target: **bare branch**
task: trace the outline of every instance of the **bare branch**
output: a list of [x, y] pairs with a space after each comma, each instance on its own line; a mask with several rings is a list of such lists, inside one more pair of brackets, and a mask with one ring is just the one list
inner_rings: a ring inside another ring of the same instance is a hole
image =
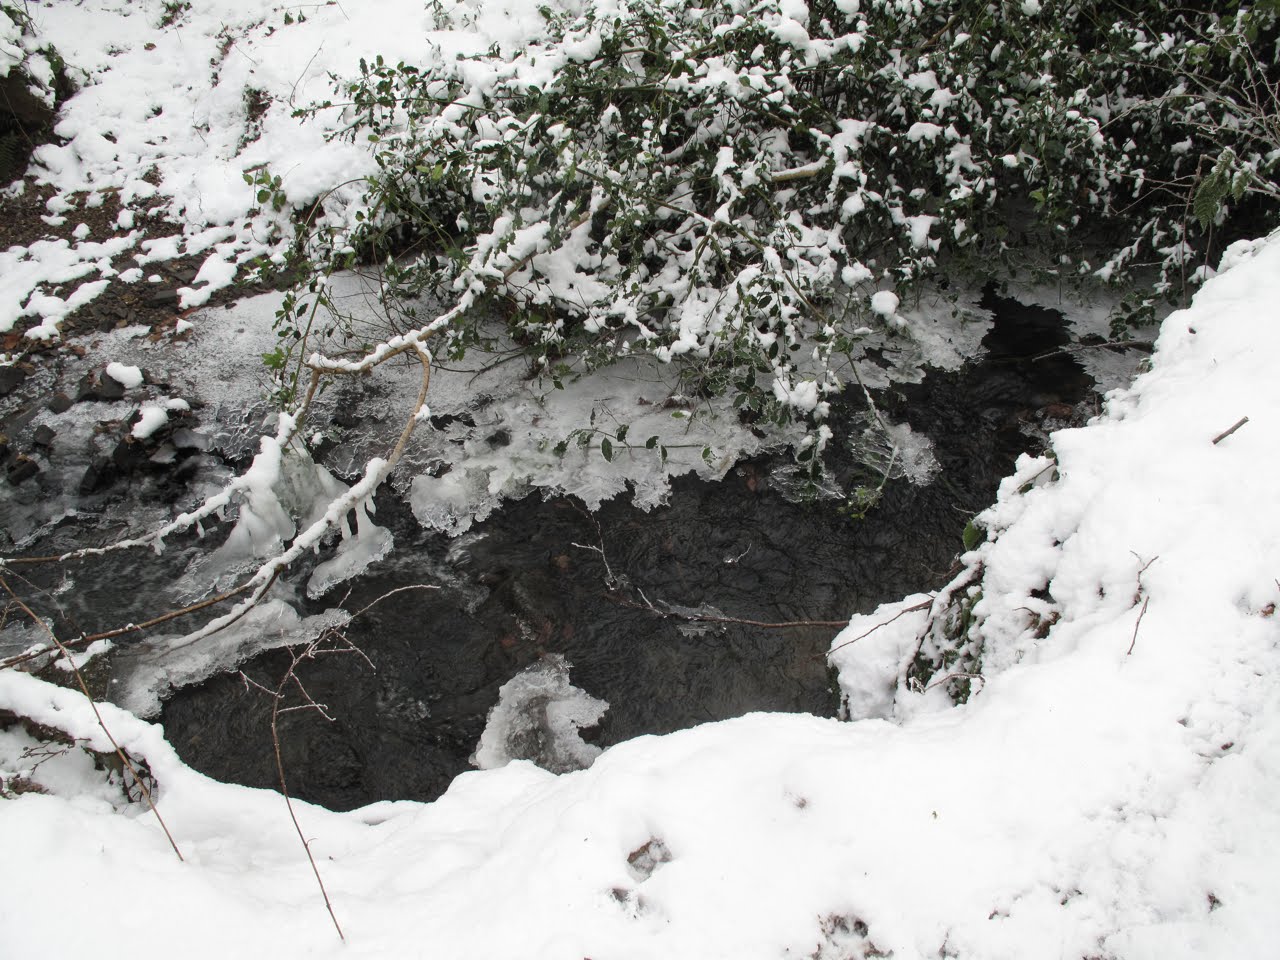
[[895, 621], [906, 614], [929, 608], [934, 603], [934, 598], [930, 597], [929, 599], [909, 607], [904, 608], [892, 617], [877, 624], [858, 636], [832, 647], [823, 657], [829, 658], [836, 651], [866, 637], [885, 626]]

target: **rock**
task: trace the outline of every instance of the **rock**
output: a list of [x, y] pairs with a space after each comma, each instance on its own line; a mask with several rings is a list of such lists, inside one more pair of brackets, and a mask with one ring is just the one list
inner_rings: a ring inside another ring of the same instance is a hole
[[126, 474], [131, 473], [148, 461], [150, 455], [142, 443], [134, 442], [130, 437], [126, 437], [117, 444], [111, 455], [111, 461], [120, 472]]
[[15, 365], [0, 366], [0, 397], [6, 396], [23, 383], [28, 377], [27, 371]]
[[173, 305], [177, 303], [179, 295], [177, 289], [164, 289], [153, 291], [147, 298], [148, 306], [157, 307]]
[[105, 375], [98, 377], [90, 372], [81, 380], [77, 390], [76, 401], [113, 401], [123, 399], [126, 388], [113, 378]]
[[49, 401], [47, 405], [47, 409], [54, 414], [60, 414], [65, 412], [72, 407], [74, 401], [64, 393], [60, 392], [54, 395]]
[[115, 466], [110, 458], [103, 456], [99, 456], [92, 461], [86, 470], [79, 484], [79, 494], [83, 496], [98, 492], [108, 486], [113, 480], [115, 476]]
[[39, 464], [34, 460], [24, 455], [19, 455], [7, 469], [7, 478], [10, 484], [16, 486], [33, 477], [40, 472]]
[[34, 444], [46, 448], [51, 447], [53, 441], [56, 436], [56, 432], [46, 424], [41, 424], [35, 428], [32, 439]]

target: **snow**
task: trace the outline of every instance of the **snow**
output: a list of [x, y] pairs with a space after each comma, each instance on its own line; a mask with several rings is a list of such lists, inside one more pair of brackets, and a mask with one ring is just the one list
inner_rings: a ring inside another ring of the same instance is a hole
[[[46, 790], [0, 799], [0, 846], [17, 879], [1, 892], [6, 956], [132, 957], [139, 943], [194, 958], [248, 955], [329, 957], [774, 958], [1266, 958], [1280, 939], [1280, 628], [1280, 524], [1274, 359], [1280, 350], [1280, 237], [1233, 245], [1189, 307], [1165, 319], [1148, 372], [1112, 394], [1089, 426], [1052, 435], [1052, 458], [1025, 458], [975, 524], [985, 534], [947, 590], [910, 596], [854, 618], [831, 647], [847, 721], [764, 713], [598, 750], [580, 737], [608, 705], [569, 683], [569, 664], [547, 658], [505, 684], [468, 772], [435, 803], [385, 802], [344, 814], [294, 802], [347, 939], [339, 942], [279, 794], [218, 783], [184, 766], [157, 726], [142, 721], [172, 684], [203, 679], [262, 646], [295, 643], [343, 620], [334, 609], [308, 618], [271, 597], [214, 637], [159, 636], [127, 648], [132, 680], [96, 707], [114, 739], [155, 773], [157, 805], [185, 858], [179, 862], [146, 805], [131, 803], [78, 746], [43, 763], [40, 744], [14, 727], [0, 732], [0, 785], [22, 777]], [[431, 23], [418, 2], [380, 0], [378, 14], [350, 19], [341, 4], [315, 6], [290, 26], [267, 4], [208, 0], [160, 30], [156, 5], [105, 2], [32, 7], [39, 28], [90, 80], [59, 119], [60, 144], [41, 149], [41, 176], [58, 189], [49, 215], [71, 214], [73, 192], [112, 190], [178, 220], [181, 236], [42, 241], [0, 252], [0, 333], [31, 316], [38, 337], [56, 337], [59, 319], [100, 292], [122, 256], [135, 280], [149, 261], [203, 255], [187, 304], [203, 302], [269, 246], [241, 174], [265, 163], [282, 174], [292, 202], [368, 173], [370, 155], [293, 121], [292, 106], [328, 94], [327, 72], [346, 73], [359, 54], [416, 57]], [[659, 502], [674, 469], [719, 475], [739, 453], [760, 449], [732, 415], [696, 421], [667, 466], [643, 442], [658, 423], [684, 422], [673, 384], [637, 361], [616, 381], [587, 377], [540, 397], [498, 389], [490, 405], [473, 409], [466, 398], [501, 383], [490, 370], [437, 371], [432, 414], [476, 420], [432, 429], [406, 456], [408, 496], [416, 514], [456, 533], [504, 497], [539, 487], [574, 490], [592, 505], [631, 486], [641, 503]], [[339, 530], [340, 546], [314, 569], [307, 593], [318, 597], [392, 548], [369, 512], [386, 463], [352, 440], [335, 455], [369, 467], [350, 488], [305, 456], [287, 416], [259, 444], [250, 470], [165, 529], [177, 533], [239, 501], [236, 531], [203, 572], [250, 569], [264, 583], [283, 544], [295, 557]], [[152, 382], [200, 381], [237, 410], [253, 407], [216, 374], [272, 342], [273, 297], [200, 317], [173, 357], [149, 356]], [[11, 670], [0, 672], [0, 706], [110, 754], [94, 710], [78, 692]], [[943, 676], [914, 682], [915, 649], [964, 601], [964, 640], [981, 650], [968, 703], [952, 705]], [[542, 28], [533, 3], [449, 4], [469, 28], [431, 34], [448, 54], [521, 41]], [[988, 327], [976, 312], [953, 344], [939, 345], [890, 290], [877, 292], [872, 312], [907, 324], [921, 351], [963, 362]], [[545, 447], [586, 409], [601, 430], [625, 416], [633, 431], [605, 470], [596, 438], [559, 456]], [[896, 468], [929, 475], [932, 456], [906, 426], [885, 426]], [[185, 405], [152, 396], [132, 429], [143, 439]], [[145, 378], [114, 344], [106, 375], [135, 390]], [[0, 75], [21, 60], [20, 39], [0, 16]], [[252, 136], [243, 93], [264, 90], [269, 107]], [[818, 397], [800, 371], [778, 388], [802, 405]], [[765, 28], [784, 34], [808, 14], [798, 1]], [[411, 376], [364, 402], [384, 406], [414, 389]], [[900, 224], [925, 247], [933, 218]], [[514, 423], [523, 428], [502, 447], [489, 440]]]
[[[913, 690], [904, 670], [931, 598], [917, 595], [854, 620], [834, 646], [851, 722], [762, 714], [614, 746], [584, 770], [555, 776], [521, 760], [460, 777], [437, 803], [381, 803], [343, 815], [295, 802], [348, 941], [337, 941], [278, 795], [216, 783], [186, 768], [154, 727], [106, 703], [98, 707], [117, 741], [149, 763], [159, 782], [159, 807], [187, 862], [177, 861], [147, 810], [112, 802], [90, 768], [29, 775], [52, 792], [6, 800], [0, 842], [25, 879], [5, 889], [6, 949], [18, 956], [123, 956], [128, 943], [180, 944], [185, 957], [220, 957], [246, 951], [318, 956], [413, 956], [423, 944], [448, 957], [836, 957], [890, 952], [897, 958], [1269, 957], [1277, 939], [1280, 841], [1280, 647], [1274, 605], [1280, 601], [1280, 511], [1273, 509], [1280, 399], [1271, 389], [1270, 359], [1280, 348], [1280, 241], [1268, 242], [1206, 284], [1191, 307], [1166, 319], [1150, 373], [1111, 397], [1097, 422], [1053, 436], [1058, 473], [1027, 457], [980, 520], [989, 540], [963, 558], [981, 576], [974, 629], [984, 644], [984, 684], [965, 706], [951, 706], [938, 687]], [[81, 695], [11, 671], [0, 674], [0, 705], [109, 749]], [[94, 896], [77, 898], [74, 926], [48, 893], [71, 876]], [[7, 772], [32, 764], [6, 733], [0, 763]], [[1029, 600], [1057, 611], [1048, 631], [1034, 630]], [[1213, 439], [1245, 415], [1249, 423], [1215, 444]]]
[[870, 307], [874, 313], [886, 319], [890, 319], [896, 315], [900, 302], [898, 296], [890, 290], [879, 290], [871, 296]]
[[147, 439], [168, 422], [168, 413], [163, 407], [152, 405], [146, 405], [139, 410], [138, 419], [131, 429], [131, 435], [134, 439], [143, 440]]
[[139, 367], [113, 361], [108, 363], [105, 369], [106, 375], [127, 388], [137, 388], [143, 384], [143, 374]]

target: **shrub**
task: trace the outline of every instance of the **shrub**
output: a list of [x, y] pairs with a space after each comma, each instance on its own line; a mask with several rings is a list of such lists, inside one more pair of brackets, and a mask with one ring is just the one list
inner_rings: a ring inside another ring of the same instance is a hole
[[[681, 364], [691, 393], [731, 394], [747, 415], [782, 420], [799, 415], [815, 425], [798, 456], [815, 459], [830, 433], [820, 426], [829, 397], [845, 386], [842, 361], [872, 323], [899, 327], [898, 297], [920, 283], [993, 270], [1121, 281], [1143, 267], [1159, 269], [1155, 295], [1176, 295], [1204, 257], [1277, 200], [1277, 1], [1228, 13], [1171, 8], [1158, 2], [1070, 4], [952, 0], [632, 0], [566, 13], [544, 8], [546, 35], [521, 49], [448, 60], [436, 49], [419, 65], [368, 61], [339, 90], [344, 121], [342, 136], [369, 139], [379, 164], [353, 231], [311, 237], [309, 286], [290, 300], [281, 325], [302, 342], [324, 300], [326, 274], [364, 257], [384, 265], [384, 304], [411, 339], [439, 338], [455, 356], [477, 341], [481, 305], [504, 301], [511, 332], [540, 371], [556, 377], [638, 352]], [[425, 323], [417, 305], [428, 294], [456, 306]]]

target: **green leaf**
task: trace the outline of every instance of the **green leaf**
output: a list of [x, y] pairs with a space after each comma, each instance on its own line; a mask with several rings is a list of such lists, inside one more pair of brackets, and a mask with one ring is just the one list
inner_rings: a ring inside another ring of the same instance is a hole
[[1228, 179], [1224, 174], [1223, 168], [1219, 166], [1213, 173], [1202, 181], [1194, 196], [1192, 212], [1202, 229], [1206, 229], [1211, 225], [1228, 193], [1230, 185]]
[[985, 537], [985, 532], [971, 519], [967, 523], [963, 531], [962, 536], [963, 545], [967, 551], [971, 551], [984, 541]]
[[611, 441], [606, 437], [601, 440], [601, 451], [602, 455], [607, 462], [611, 462], [613, 458], [613, 449]]
[[629, 426], [624, 424], [619, 427], [615, 434], [616, 440], [620, 443], [624, 443], [628, 432]]

